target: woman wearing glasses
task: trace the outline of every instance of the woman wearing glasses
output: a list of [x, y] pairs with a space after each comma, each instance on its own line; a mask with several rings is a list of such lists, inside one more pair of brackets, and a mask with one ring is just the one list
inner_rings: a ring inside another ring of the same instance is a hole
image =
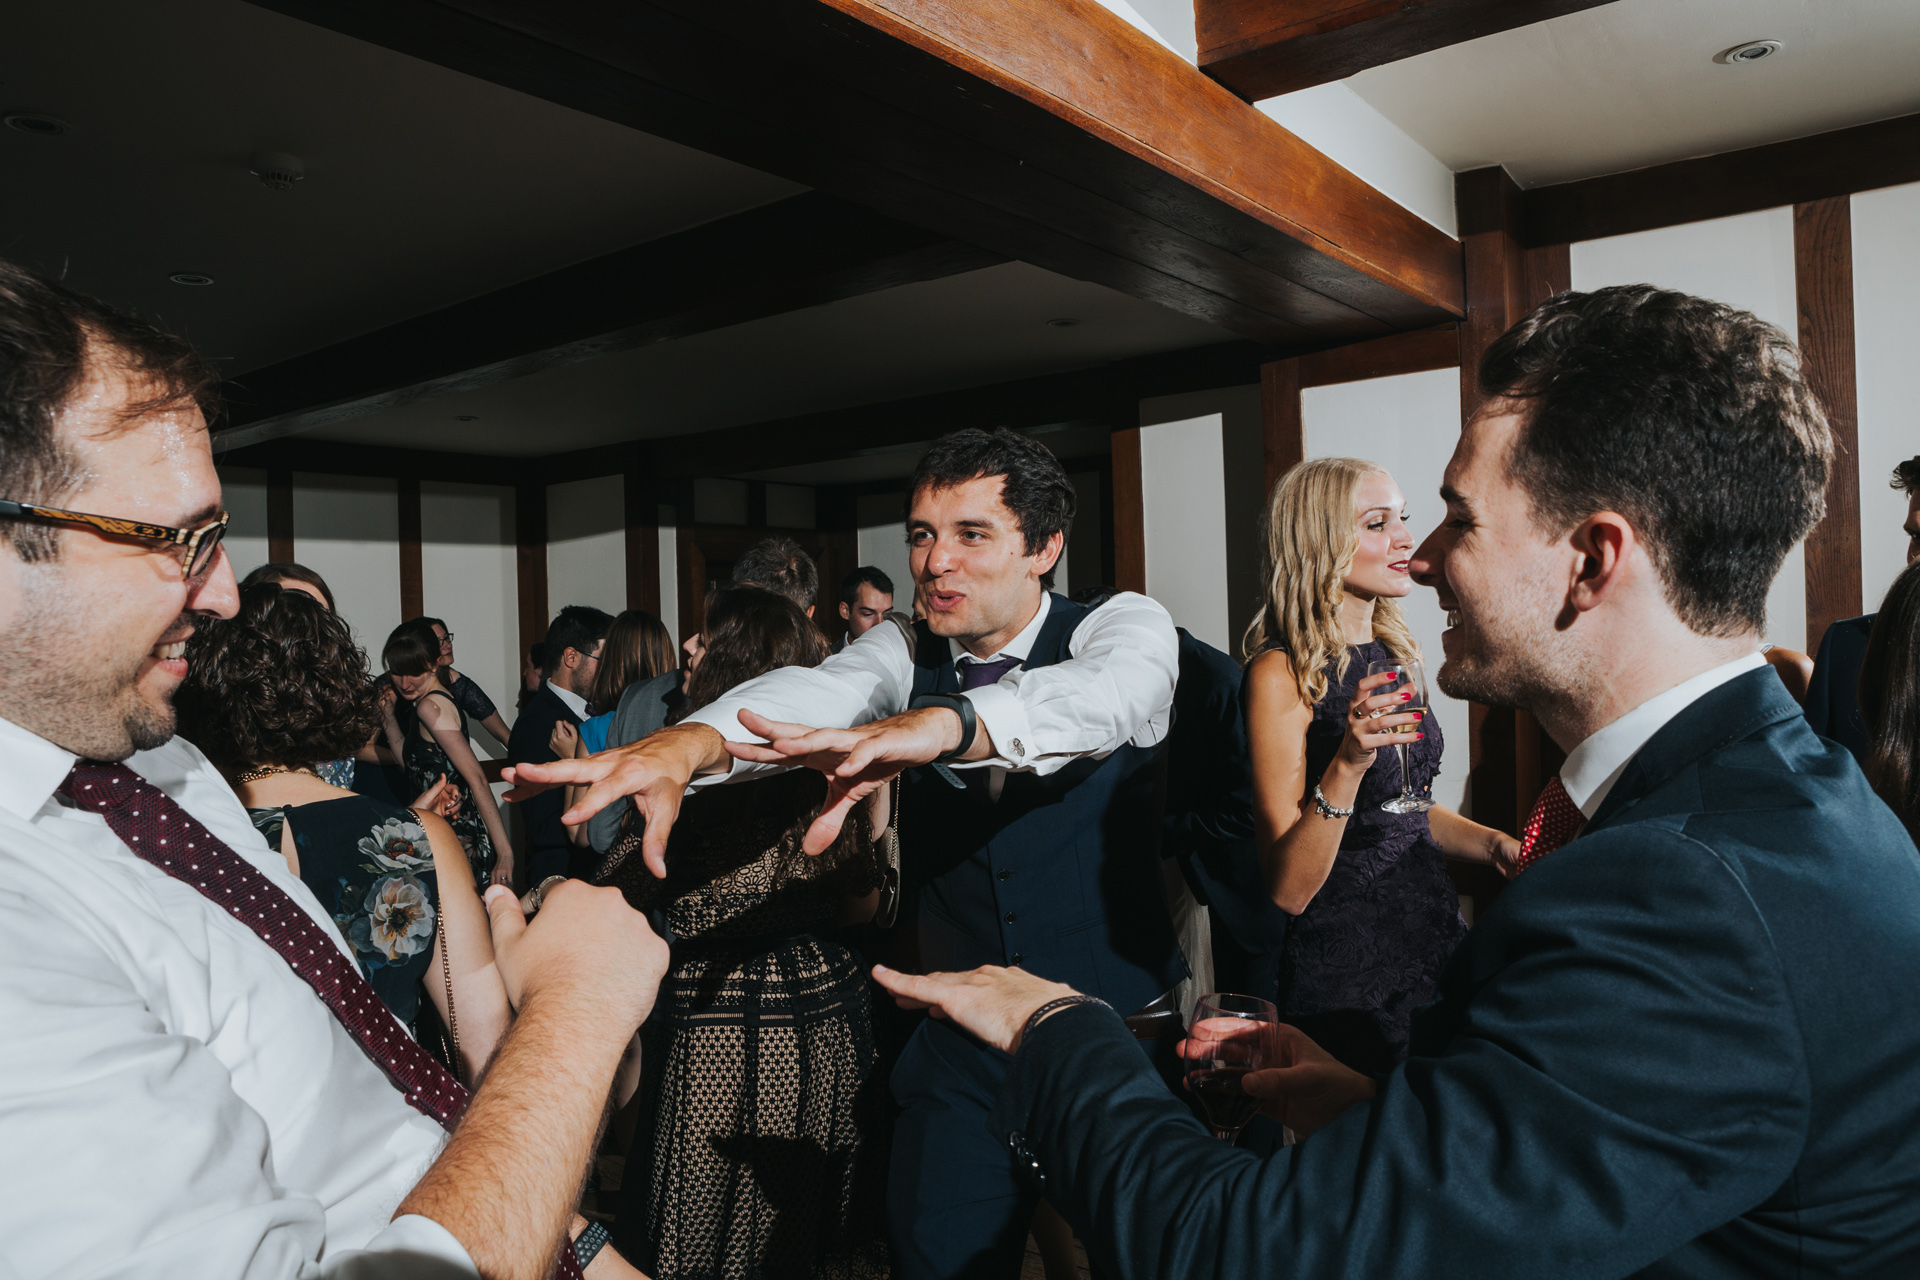
[[454, 668], [453, 634], [441, 618], [422, 616], [411, 620], [408, 625], [429, 628], [437, 642], [440, 679], [454, 702], [469, 719], [482, 727], [504, 748], [508, 745], [510, 729], [498, 712], [496, 705], [475, 680]]
[[512, 884], [514, 857], [493, 793], [469, 742], [467, 714], [457, 705], [440, 677], [439, 642], [428, 627], [405, 622], [391, 634], [383, 650], [382, 661], [397, 692], [413, 706], [412, 722], [403, 731], [390, 703], [383, 700], [381, 710], [388, 741], [416, 786], [429, 785], [441, 774], [460, 792], [460, 808], [450, 822], [468, 854], [477, 884]]

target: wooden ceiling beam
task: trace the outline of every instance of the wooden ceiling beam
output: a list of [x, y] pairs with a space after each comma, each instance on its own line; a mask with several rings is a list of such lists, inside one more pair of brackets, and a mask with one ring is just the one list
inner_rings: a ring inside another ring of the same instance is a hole
[[1195, 0], [1195, 14], [1200, 70], [1251, 102], [1343, 79], [1375, 66], [1612, 2], [1608, 0]]
[[1524, 237], [1529, 246], [1565, 244], [1808, 202], [1920, 181], [1920, 113], [1805, 137], [1594, 178], [1534, 188], [1522, 193]]
[[791, 198], [600, 257], [232, 378], [224, 389], [230, 423], [216, 435], [216, 448], [224, 450], [302, 432], [437, 395], [477, 389], [540, 371], [840, 299], [986, 267], [1004, 261], [999, 255], [898, 221], [817, 191]]
[[1350, 341], [1457, 319], [1463, 304], [1458, 243], [1358, 179], [1093, 0], [572, 0], [254, 0], [256, 4], [855, 200], [900, 220], [1080, 279], [1088, 279], [1274, 345]]

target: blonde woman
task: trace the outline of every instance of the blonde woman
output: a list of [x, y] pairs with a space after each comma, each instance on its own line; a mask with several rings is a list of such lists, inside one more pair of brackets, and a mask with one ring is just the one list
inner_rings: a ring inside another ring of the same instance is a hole
[[1380, 807], [1402, 788], [1395, 741], [1406, 742], [1414, 789], [1426, 788], [1439, 771], [1443, 744], [1438, 724], [1419, 712], [1399, 709], [1403, 693], [1374, 693], [1391, 675], [1366, 676], [1370, 662], [1420, 655], [1398, 601], [1414, 588], [1408, 567], [1416, 542], [1406, 526], [1404, 500], [1393, 478], [1377, 464], [1349, 458], [1321, 458], [1295, 466], [1277, 484], [1268, 509], [1268, 597], [1246, 636], [1246, 706], [1255, 790], [1256, 835], [1266, 887], [1291, 918], [1279, 967], [1280, 1014], [1350, 1066], [1377, 1075], [1405, 1057], [1410, 1011], [1431, 998], [1440, 969], [1466, 931], [1443, 861], [1448, 856], [1509, 866], [1518, 841], [1440, 806], [1423, 813], [1393, 814]]

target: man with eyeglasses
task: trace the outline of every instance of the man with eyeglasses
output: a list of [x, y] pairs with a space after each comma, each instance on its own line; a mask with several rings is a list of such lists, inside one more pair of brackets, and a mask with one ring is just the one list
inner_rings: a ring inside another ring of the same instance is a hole
[[[510, 765], [549, 763], [559, 758], [552, 744], [556, 724], [575, 728], [590, 715], [587, 698], [598, 670], [600, 650], [614, 619], [606, 612], [589, 606], [569, 605], [558, 612], [546, 636], [549, 666], [543, 671], [544, 685], [519, 714], [509, 736], [508, 757]], [[565, 792], [556, 790], [519, 802], [529, 850], [527, 885], [536, 887], [567, 875], [576, 852], [561, 821]], [[574, 873], [586, 871], [585, 858]]]
[[186, 644], [200, 619], [234, 615], [238, 588], [219, 541], [226, 526], [204, 413], [218, 380], [185, 343], [0, 261], [0, 849], [0, 1274], [25, 1279], [82, 1275], [417, 1277], [635, 1274], [574, 1211], [619, 1054], [650, 1008], [667, 950], [616, 891], [563, 885], [529, 925], [505, 889], [489, 895], [495, 953], [518, 1017], [476, 1093], [467, 1091], [418, 1047], [372, 994], [327, 912], [253, 828], [228, 784], [192, 745], [173, 737], [172, 697], [186, 670]]

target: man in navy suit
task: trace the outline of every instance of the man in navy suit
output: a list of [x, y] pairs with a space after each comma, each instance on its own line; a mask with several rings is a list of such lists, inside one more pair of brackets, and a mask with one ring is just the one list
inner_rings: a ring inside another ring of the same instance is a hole
[[[508, 756], [510, 765], [551, 762], [558, 758], [549, 741], [558, 722], [578, 726], [589, 714], [586, 696], [598, 667], [600, 650], [613, 619], [604, 611], [588, 606], [571, 605], [562, 609], [550, 626], [546, 639], [548, 668], [544, 670], [542, 687], [520, 712], [510, 734]], [[575, 851], [560, 820], [565, 792], [551, 791], [520, 801], [528, 854], [528, 886], [537, 886], [550, 877], [567, 875]]]
[[1275, 1066], [1244, 1086], [1305, 1140], [1263, 1159], [1210, 1139], [1144, 1067], [1115, 1015], [1093, 1004], [1053, 1004], [1070, 990], [1006, 968], [916, 977], [881, 972], [882, 982], [1013, 1055], [990, 1125], [1082, 1235], [1096, 1266], [1122, 1276], [1729, 1277], [1920, 1276], [1920, 854], [1842, 748], [1816, 736], [1758, 654], [1767, 590], [1787, 551], [1821, 517], [1833, 446], [1788, 339], [1750, 315], [1687, 296], [1634, 285], [1550, 299], [1490, 348], [1479, 375], [1489, 399], [1464, 430], [1445, 477], [1446, 519], [1415, 555], [1414, 569], [1451, 614], [1439, 684], [1452, 695], [1528, 709], [1570, 755], [1529, 821], [1519, 874], [1448, 963], [1435, 1002], [1415, 1015], [1410, 1061], [1375, 1080], [1343, 1068], [1291, 1028], [1273, 1035]]

